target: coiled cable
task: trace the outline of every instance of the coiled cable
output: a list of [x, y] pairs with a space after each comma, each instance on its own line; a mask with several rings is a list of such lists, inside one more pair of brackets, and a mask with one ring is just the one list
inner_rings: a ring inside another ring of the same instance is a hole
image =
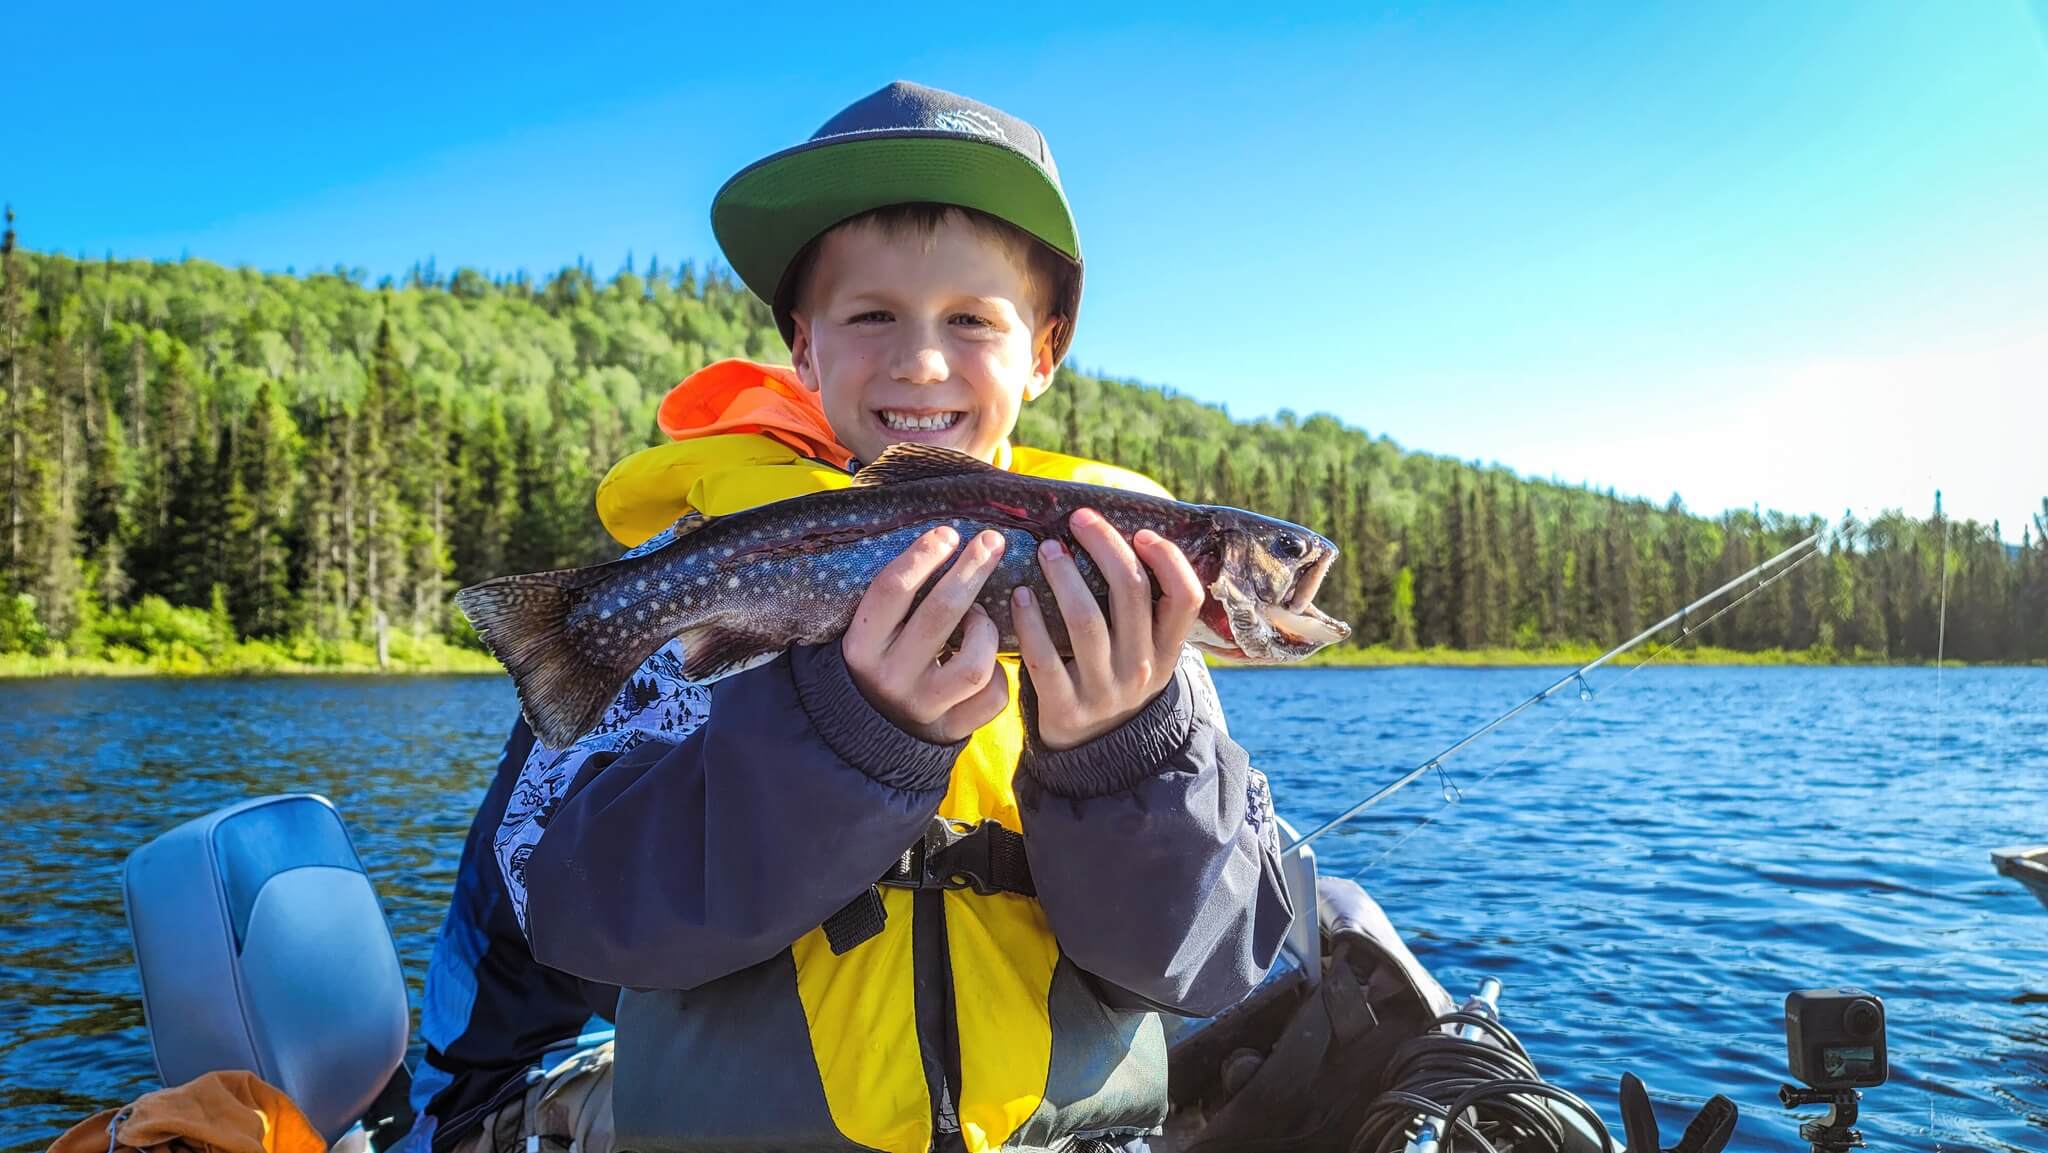
[[[1372, 1102], [1350, 1146], [1351, 1153], [1402, 1153], [1420, 1116], [1436, 1117], [1445, 1131], [1439, 1151], [1449, 1153], [1568, 1153], [1566, 1126], [1543, 1102], [1559, 1103], [1587, 1121], [1605, 1153], [1615, 1153], [1614, 1141], [1597, 1113], [1577, 1096], [1543, 1081], [1526, 1050], [1512, 1032], [1489, 1016], [1458, 1010], [1438, 1017], [1430, 1029], [1396, 1047], [1385, 1071], [1380, 1095]], [[1449, 1031], [1461, 1025], [1478, 1030], [1471, 1038]]]

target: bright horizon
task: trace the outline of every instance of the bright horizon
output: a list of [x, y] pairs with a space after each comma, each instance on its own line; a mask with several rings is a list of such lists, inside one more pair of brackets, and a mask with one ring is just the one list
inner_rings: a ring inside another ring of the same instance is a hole
[[1871, 4], [1849, 9], [1733, 5], [1346, 12], [1282, 26], [1222, 8], [1204, 26], [1075, 10], [964, 25], [953, 7], [878, 24], [812, 11], [743, 27], [654, 7], [608, 27], [528, 26], [394, 6], [339, 22], [265, 7], [203, 17], [116, 4], [86, 24], [50, 9], [10, 17], [17, 52], [0, 87], [11, 121], [0, 185], [30, 249], [310, 271], [340, 264], [398, 277], [416, 262], [543, 275], [582, 258], [608, 273], [627, 258], [716, 261], [707, 215], [711, 192], [742, 164], [804, 137], [842, 104], [899, 76], [971, 94], [1033, 120], [1049, 137], [1079, 221], [1089, 276], [1074, 366], [1169, 387], [1245, 417], [1323, 411], [1408, 447], [1660, 501], [1676, 492], [1697, 512], [1758, 506], [1796, 513], [1928, 512], [1938, 487], [1952, 516], [1997, 521], [2015, 542], [2048, 488], [2048, 2], [2006, 0], [1966, 5]]

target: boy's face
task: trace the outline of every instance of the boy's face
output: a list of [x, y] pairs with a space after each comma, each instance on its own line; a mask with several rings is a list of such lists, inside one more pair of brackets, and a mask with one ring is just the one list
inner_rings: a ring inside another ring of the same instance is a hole
[[861, 223], [833, 231], [823, 239], [802, 299], [793, 311], [792, 357], [800, 381], [817, 393], [836, 436], [860, 461], [872, 461], [890, 444], [909, 441], [947, 446], [991, 462], [1016, 423], [1021, 402], [1042, 392], [1053, 375], [1052, 331], [1020, 261], [957, 215], [947, 215], [929, 237], [913, 230], [894, 235]]

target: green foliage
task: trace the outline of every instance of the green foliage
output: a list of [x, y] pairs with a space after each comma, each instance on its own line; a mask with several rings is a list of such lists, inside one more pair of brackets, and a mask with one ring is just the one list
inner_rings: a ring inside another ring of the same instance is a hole
[[[617, 554], [593, 513], [595, 484], [616, 460], [654, 440], [658, 400], [680, 378], [718, 357], [783, 355], [767, 310], [725, 274], [648, 266], [602, 282], [581, 266], [539, 282], [420, 267], [402, 285], [371, 292], [347, 269], [295, 278], [189, 261], [89, 263], [16, 249], [9, 231], [0, 274], [0, 653], [211, 669], [373, 666], [380, 620], [396, 664], [435, 667], [482, 659], [449, 597], [454, 588], [502, 573], [591, 563]], [[1815, 518], [1738, 512], [1715, 518], [1517, 476], [1507, 470], [1416, 453], [1320, 414], [1245, 421], [1164, 389], [1061, 370], [1053, 388], [1021, 414], [1018, 441], [1110, 460], [1156, 477], [1184, 499], [1239, 505], [1315, 526], [1343, 547], [1320, 601], [1355, 625], [1353, 650], [1552, 653], [1616, 640], [1823, 524]], [[1891, 514], [1827, 528], [1831, 552], [1707, 629], [1704, 640], [1730, 650], [1826, 653], [1849, 659], [2048, 660], [2048, 501], [2016, 550], [2000, 543], [1996, 527]]]

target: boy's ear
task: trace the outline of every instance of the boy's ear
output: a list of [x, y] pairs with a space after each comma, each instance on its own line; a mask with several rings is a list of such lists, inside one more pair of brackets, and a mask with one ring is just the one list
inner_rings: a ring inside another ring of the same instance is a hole
[[792, 366], [801, 384], [809, 391], [818, 392], [820, 388], [819, 379], [815, 364], [814, 346], [811, 339], [809, 318], [802, 313], [791, 311], [792, 335], [790, 343]]
[[1054, 378], [1058, 363], [1058, 359], [1054, 350], [1060, 333], [1065, 322], [1063, 318], [1055, 317], [1034, 336], [1032, 377], [1024, 391], [1024, 399], [1028, 401], [1036, 399], [1048, 389]]

